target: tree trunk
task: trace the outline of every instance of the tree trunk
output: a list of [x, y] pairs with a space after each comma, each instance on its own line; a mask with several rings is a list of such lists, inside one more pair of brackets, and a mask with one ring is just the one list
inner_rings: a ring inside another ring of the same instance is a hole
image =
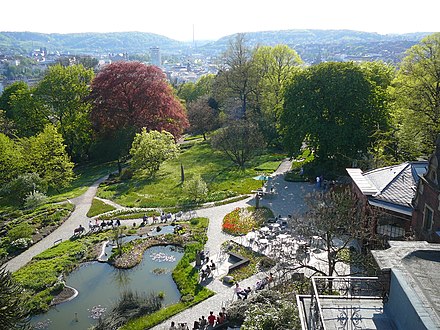
[[183, 183], [185, 179], [184, 168], [183, 164], [181, 164], [181, 183]]
[[117, 161], [118, 169], [118, 174], [120, 175], [122, 171], [122, 166], [120, 158], [119, 157]]

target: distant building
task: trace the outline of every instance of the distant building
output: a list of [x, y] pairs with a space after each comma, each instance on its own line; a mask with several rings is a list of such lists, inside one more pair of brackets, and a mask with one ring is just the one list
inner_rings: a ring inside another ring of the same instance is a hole
[[161, 67], [162, 63], [161, 58], [160, 48], [158, 47], [152, 47], [150, 48], [151, 64], [156, 66]]
[[421, 178], [417, 187], [417, 191], [413, 200], [414, 211], [412, 218], [412, 225], [416, 239], [431, 242], [440, 243], [440, 134], [436, 143], [436, 150], [430, 158], [428, 164], [428, 170]]

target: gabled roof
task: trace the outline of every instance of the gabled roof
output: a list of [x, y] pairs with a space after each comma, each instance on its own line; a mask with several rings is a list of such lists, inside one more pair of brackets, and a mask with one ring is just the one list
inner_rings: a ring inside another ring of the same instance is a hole
[[363, 194], [368, 197], [370, 204], [399, 212], [399, 208], [404, 214], [411, 215], [412, 205], [411, 203], [414, 196], [419, 178], [427, 171], [428, 165], [428, 161], [422, 161], [418, 162], [406, 162], [398, 165], [390, 166], [369, 171], [363, 173], [360, 169], [347, 169], [348, 173], [354, 182]]

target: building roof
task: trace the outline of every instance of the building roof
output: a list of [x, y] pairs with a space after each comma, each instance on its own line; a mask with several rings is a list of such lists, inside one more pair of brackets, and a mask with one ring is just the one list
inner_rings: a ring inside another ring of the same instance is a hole
[[427, 171], [428, 165], [428, 161], [422, 161], [418, 162], [407, 162], [397, 165], [390, 166], [364, 172], [356, 168], [346, 170], [356, 185], [364, 195], [368, 197], [370, 204], [404, 214], [411, 215], [412, 209], [412, 200], [414, 196], [419, 178]]
[[402, 274], [398, 278], [401, 283], [411, 293], [411, 299], [419, 314], [429, 322], [438, 325], [440, 324], [440, 275], [439, 271], [440, 263], [440, 244], [431, 244], [424, 241], [404, 242], [406, 241], [390, 241], [390, 248], [386, 250], [381, 250], [371, 251], [378, 265], [382, 270], [386, 269], [390, 269], [397, 274]]

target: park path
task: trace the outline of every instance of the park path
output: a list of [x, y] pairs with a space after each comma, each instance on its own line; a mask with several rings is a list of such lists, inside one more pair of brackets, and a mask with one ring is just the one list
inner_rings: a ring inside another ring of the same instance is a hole
[[64, 241], [69, 239], [73, 234], [74, 229], [81, 225], [86, 228], [88, 228], [88, 223], [89, 219], [86, 215], [90, 208], [92, 201], [96, 194], [99, 184], [106, 180], [108, 176], [106, 176], [99, 179], [92, 184], [85, 193], [69, 201], [74, 204], [75, 208], [67, 220], [51, 233], [22, 253], [6, 263], [6, 269], [12, 272], [15, 272], [29, 262], [30, 262], [33, 257], [53, 246], [55, 242], [60, 240]]
[[[260, 202], [260, 205], [270, 207], [275, 214], [285, 216], [289, 214], [302, 213], [306, 212], [306, 205], [304, 197], [315, 189], [313, 184], [307, 183], [288, 182], [284, 181], [283, 174], [291, 168], [291, 162], [286, 158], [271, 176], [271, 178], [266, 185], [270, 187], [273, 186], [276, 193], [272, 196], [263, 198]], [[153, 330], [168, 330], [171, 322], [180, 323], [187, 323], [189, 327], [192, 327], [194, 321], [199, 319], [203, 314], [206, 318], [212, 310], [216, 316], [223, 306], [227, 306], [234, 298], [234, 288], [224, 284], [220, 281], [220, 277], [214, 271], [214, 278], [205, 286], [217, 294], [190, 308], [179, 313], [150, 329]], [[225, 205], [197, 210], [197, 216], [209, 218], [208, 236], [208, 240], [205, 246], [206, 250], [209, 250], [211, 258], [213, 258], [219, 268], [222, 268], [220, 256], [221, 246], [225, 241], [232, 240], [238, 241], [241, 239], [222, 232], [222, 221], [225, 215], [238, 207], [255, 206], [255, 195], [243, 200]], [[245, 288], [249, 287], [253, 288], [258, 280], [264, 278], [267, 274], [260, 272], [240, 282], [240, 286]]]
[[[81, 225], [87, 228], [89, 219], [86, 215], [96, 194], [99, 184], [108, 178], [105, 176], [94, 182], [84, 194], [70, 201], [76, 206], [69, 218], [52, 233], [15, 258], [10, 260], [6, 265], [6, 269], [13, 272], [21, 268], [36, 255], [53, 246], [55, 241], [69, 239], [72, 235], [74, 229]], [[294, 183], [284, 181], [283, 174], [290, 169], [291, 163], [287, 158], [272, 175], [267, 185], [274, 188], [276, 193], [272, 196], [261, 199], [260, 205], [270, 207], [275, 214], [285, 215], [304, 212], [305, 208], [304, 196], [309, 192], [313, 191], [313, 184], [305, 183]], [[200, 209], [196, 211], [198, 217], [209, 217], [208, 238], [205, 248], [210, 251], [210, 257], [222, 268], [219, 257], [222, 243], [231, 239], [240, 240], [222, 232], [222, 221], [225, 215], [238, 207], [243, 207], [255, 205], [255, 195], [240, 201], [224, 205]], [[220, 309], [232, 301], [234, 296], [233, 288], [223, 284], [217, 276], [206, 285], [217, 294], [192, 307], [172, 317], [171, 320], [179, 323], [184, 322], [190, 325], [202, 315], [208, 316], [210, 310], [217, 314]], [[258, 280], [267, 275], [263, 273], [259, 273], [239, 283], [243, 287], [253, 287]], [[152, 328], [156, 330], [169, 329], [170, 319]], [[110, 204], [117, 208], [123, 208], [115, 203]], [[100, 199], [108, 204], [108, 200]]]

